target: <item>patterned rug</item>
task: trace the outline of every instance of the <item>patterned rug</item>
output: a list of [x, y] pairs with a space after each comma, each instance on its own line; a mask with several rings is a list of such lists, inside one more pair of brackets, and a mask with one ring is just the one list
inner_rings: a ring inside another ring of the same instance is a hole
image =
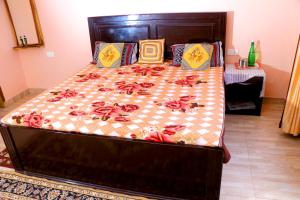
[[13, 166], [10, 159], [9, 155], [6, 149], [5, 149], [1, 151], [0, 154], [0, 167], [14, 168], [13, 167]]
[[26, 176], [15, 172], [2, 170], [0, 172], [0, 199], [11, 200], [11, 199], [18, 200], [31, 200], [35, 199], [50, 200], [110, 200], [147, 200], [142, 197], [130, 196], [121, 194], [113, 193], [107, 191], [99, 190], [71, 185], [45, 179], [38, 178], [30, 176]]

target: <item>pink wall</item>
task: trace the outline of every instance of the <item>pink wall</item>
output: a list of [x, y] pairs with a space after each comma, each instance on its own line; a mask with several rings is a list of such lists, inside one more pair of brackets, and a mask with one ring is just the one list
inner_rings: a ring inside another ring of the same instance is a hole
[[0, 85], [3, 91], [4, 95], [7, 100], [13, 97], [28, 88], [26, 83], [24, 74], [21, 65], [22, 65], [18, 51], [12, 49], [12, 47], [16, 46], [13, 30], [8, 17], [7, 11], [4, 4], [4, 1], [0, 1], [0, 28], [1, 26], [0, 35]]
[[[192, 0], [167, 0], [161, 1], [155, 0], [151, 1], [143, 0], [115, 0], [113, 6], [110, 1], [90, 0], [86, 1], [82, 0], [78, 1], [68, 0], [45, 0], [36, 2], [46, 46], [42, 48], [34, 49], [19, 50], [20, 57], [28, 86], [31, 87], [46, 88], [51, 87], [73, 74], [88, 63], [91, 58], [91, 54], [87, 20], [87, 16], [115, 15], [141, 13], [190, 12], [229, 11], [227, 42], [227, 48], [233, 47], [238, 49], [242, 57], [247, 56], [248, 49], [251, 41], [260, 40], [262, 56], [262, 62], [267, 74], [266, 96], [282, 98], [285, 97], [297, 41], [298, 36], [300, 32], [300, 0], [290, 0], [286, 1], [278, 0], [267, 0], [263, 1], [259, 0], [209, 0], [211, 1], [200, 0], [196, 1]], [[55, 51], [55, 58], [50, 58], [46, 57], [46, 51]], [[227, 57], [227, 61], [231, 61], [236, 60], [236, 57]]]

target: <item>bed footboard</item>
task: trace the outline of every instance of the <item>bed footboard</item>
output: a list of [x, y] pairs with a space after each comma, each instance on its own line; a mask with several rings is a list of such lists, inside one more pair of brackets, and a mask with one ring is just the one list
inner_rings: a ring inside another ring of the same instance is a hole
[[204, 199], [208, 200], [219, 199], [222, 172], [223, 152], [222, 148], [213, 148], [173, 144], [163, 144], [112, 137], [105, 137], [101, 136], [48, 130], [23, 127], [8, 126], [1, 124], [1, 132], [10, 155], [14, 166], [17, 171], [24, 173], [33, 173], [45, 177], [55, 177], [65, 181], [72, 180], [108, 187], [114, 191], [122, 191], [126, 193], [143, 195], [149, 197], [152, 195], [158, 195], [163, 199], [167, 199], [165, 197], [185, 199]]

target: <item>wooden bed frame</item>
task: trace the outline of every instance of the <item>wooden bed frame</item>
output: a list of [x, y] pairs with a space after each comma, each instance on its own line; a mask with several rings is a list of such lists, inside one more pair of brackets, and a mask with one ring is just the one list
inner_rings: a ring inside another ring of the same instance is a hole
[[[14, 126], [1, 124], [0, 130], [16, 171], [26, 174], [77, 184], [133, 195], [140, 195], [146, 197], [158, 199], [201, 199], [210, 200], [219, 199], [224, 153], [223, 149], [179, 144], [163, 144], [113, 137], [83, 134], [75, 132], [67, 132]], [[171, 58], [170, 46], [175, 43], [210, 42], [220, 40], [225, 47], [226, 19], [226, 13], [221, 13], [185, 13], [163, 14], [151, 14], [120, 16], [92, 17], [88, 19], [92, 51], [94, 51], [94, 43], [98, 40], [109, 42], [136, 42], [141, 39], [156, 38], [166, 38], [166, 47], [165, 58]]]

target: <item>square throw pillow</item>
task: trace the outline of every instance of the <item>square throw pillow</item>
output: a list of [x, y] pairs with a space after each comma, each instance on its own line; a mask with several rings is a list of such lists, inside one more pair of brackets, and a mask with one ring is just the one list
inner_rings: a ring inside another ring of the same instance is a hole
[[210, 68], [211, 57], [213, 49], [213, 46], [207, 43], [200, 43], [196, 44], [185, 44], [184, 52], [182, 57], [182, 61], [181, 65], [183, 69], [190, 70], [205, 70]]
[[164, 59], [164, 45], [165, 39], [157, 39], [155, 40], [140, 40], [139, 43], [139, 63], [151, 63], [149, 64], [156, 63], [163, 63]]
[[182, 57], [185, 45], [186, 44], [175, 44], [171, 46], [173, 56], [172, 61], [172, 65], [175, 66], [181, 66]]
[[122, 54], [124, 46], [124, 43], [104, 43], [100, 45], [98, 59], [97, 63], [97, 67], [101, 68], [105, 67], [106, 68], [116, 68], [121, 66]]
[[[213, 46], [213, 49], [211, 61], [211, 67], [222, 66], [224, 65], [224, 60], [223, 55], [222, 44], [221, 40], [210, 44]], [[172, 61], [172, 65], [175, 66], [181, 66], [183, 52], [184, 50], [185, 44], [175, 44], [171, 46], [173, 56]]]
[[[122, 60], [121, 65], [127, 65], [134, 64], [136, 61], [137, 63], [137, 52], [138, 48], [137, 47], [137, 43], [124, 43], [124, 46], [122, 54]], [[97, 64], [99, 52], [100, 46], [102, 44], [106, 42], [100, 41], [96, 41], [95, 44], [95, 48], [93, 56], [93, 61], [90, 63], [95, 64]]]
[[124, 47], [122, 54], [122, 58], [121, 65], [124, 66], [122, 65], [127, 65], [134, 64], [137, 60], [137, 48], [138, 50], [137, 45], [138, 47], [137, 43], [126, 43], [125, 42]]

